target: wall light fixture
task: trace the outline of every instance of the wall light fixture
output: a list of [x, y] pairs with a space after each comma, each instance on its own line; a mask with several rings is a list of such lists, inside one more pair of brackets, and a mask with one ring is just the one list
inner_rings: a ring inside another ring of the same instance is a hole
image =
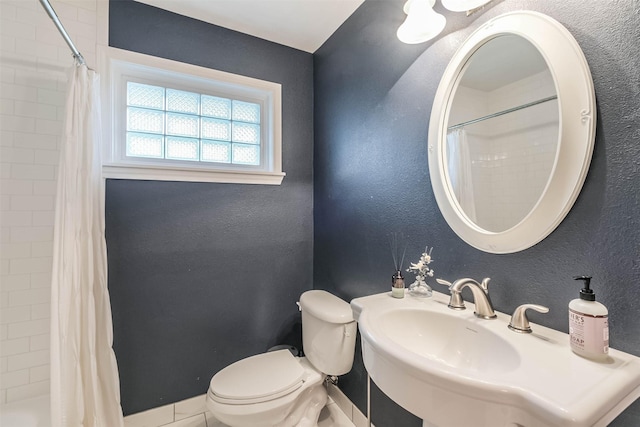
[[[425, 42], [432, 39], [442, 32], [446, 24], [446, 18], [433, 10], [436, 0], [408, 0], [403, 7], [404, 12], [407, 14], [407, 18], [397, 30], [397, 38], [404, 43], [411, 44], [416, 44]], [[478, 8], [490, 2], [492, 0], [441, 0], [444, 7], [452, 11], [457, 12], [470, 11]]]

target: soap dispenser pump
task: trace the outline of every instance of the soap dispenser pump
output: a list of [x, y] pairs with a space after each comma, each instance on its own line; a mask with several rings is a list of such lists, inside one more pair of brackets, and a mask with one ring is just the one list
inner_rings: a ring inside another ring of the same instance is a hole
[[572, 300], [569, 304], [569, 324], [570, 344], [572, 351], [583, 357], [599, 361], [605, 360], [608, 355], [609, 344], [608, 311], [606, 307], [595, 300], [595, 293], [590, 287], [591, 276], [578, 276], [573, 279], [584, 281], [584, 285], [579, 294], [579, 298]]

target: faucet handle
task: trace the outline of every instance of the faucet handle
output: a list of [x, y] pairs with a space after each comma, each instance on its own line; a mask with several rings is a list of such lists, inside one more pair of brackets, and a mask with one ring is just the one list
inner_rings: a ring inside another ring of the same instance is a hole
[[526, 310], [531, 309], [542, 313], [546, 313], [550, 310], [547, 307], [535, 304], [524, 304], [517, 307], [514, 311], [508, 328], [516, 332], [521, 333], [531, 333], [532, 331], [526, 314]]
[[436, 277], [436, 282], [442, 285], [444, 285], [450, 288], [452, 285], [452, 283], [443, 279], [437, 278]]
[[480, 284], [481, 287], [488, 296], [489, 288], [488, 290], [489, 283], [491, 279], [487, 277], [488, 278], [484, 278]]

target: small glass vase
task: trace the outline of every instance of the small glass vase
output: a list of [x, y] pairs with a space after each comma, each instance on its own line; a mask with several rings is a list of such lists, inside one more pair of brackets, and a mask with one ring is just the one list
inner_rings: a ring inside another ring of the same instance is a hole
[[408, 291], [411, 296], [421, 298], [427, 298], [432, 296], [432, 289], [425, 281], [418, 277], [415, 282], [409, 286]]

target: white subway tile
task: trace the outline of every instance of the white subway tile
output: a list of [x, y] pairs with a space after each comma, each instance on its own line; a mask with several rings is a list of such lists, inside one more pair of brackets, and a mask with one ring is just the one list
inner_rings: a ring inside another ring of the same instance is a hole
[[[38, 92], [37, 88], [17, 84], [7, 83], [0, 83], [0, 92], [3, 98], [26, 101], [36, 101], [38, 98]], [[3, 127], [4, 130], [8, 130], [8, 128]]]
[[206, 394], [198, 396], [175, 403], [175, 419], [176, 421], [184, 419], [192, 416], [196, 414], [200, 414], [206, 412]]
[[97, 17], [96, 11], [94, 10], [87, 10], [79, 8], [77, 9], [78, 17], [78, 21], [88, 24], [96, 25]]
[[37, 319], [21, 322], [11, 323], [7, 325], [8, 327], [8, 339], [15, 339], [28, 337], [38, 335], [48, 334], [50, 330], [50, 319]]
[[53, 227], [47, 227], [44, 226], [40, 227], [11, 227], [10, 232], [10, 236], [11, 242], [37, 242], [52, 241], [53, 237]]
[[14, 103], [14, 115], [46, 119], [53, 120], [57, 120], [57, 108], [56, 106], [40, 104], [39, 103], [18, 101], [16, 100]]
[[[8, 131], [0, 130], [0, 146], [14, 146], [14, 132]], [[2, 179], [6, 179], [3, 176]]]
[[34, 242], [30, 243], [31, 249], [31, 256], [36, 257], [53, 257], [53, 246], [52, 242]]
[[[50, 302], [50, 290], [46, 288], [33, 289], [12, 291], [9, 292], [9, 306], [13, 307], [25, 305], [38, 304], [46, 303]], [[47, 331], [46, 328], [44, 331], [38, 333], [43, 333]], [[34, 335], [34, 333], [30, 333], [27, 335]], [[10, 328], [10, 338], [11, 336], [11, 326]]]
[[[57, 182], [55, 181], [34, 181], [33, 184], [33, 195], [56, 195]], [[40, 156], [47, 156], [53, 159], [45, 163], [54, 164], [58, 163], [59, 151], [41, 150], [36, 150], [35, 153], [36, 155], [36, 159]], [[39, 162], [36, 160], [36, 162], [41, 163]]]
[[[8, 195], [0, 194], [0, 211], [8, 211], [10, 208], [10, 196]], [[6, 169], [4, 168], [0, 168], [4, 171]], [[3, 171], [3, 175], [4, 177], [4, 173]]]
[[0, 259], [0, 275], [5, 276], [9, 274], [9, 260], [7, 259]]
[[54, 166], [50, 165], [31, 165], [21, 164], [19, 165], [11, 165], [11, 178], [19, 180], [22, 179], [45, 180], [51, 180], [55, 179]]
[[70, 28], [74, 28], [78, 19], [78, 8], [77, 6], [64, 1], [60, 1], [62, 2], [57, 3], [57, 12], [59, 9], [59, 16], [64, 18], [65, 22], [69, 22]]
[[8, 20], [3, 16], [0, 23], [0, 33], [4, 35], [9, 35], [17, 38], [35, 40], [36, 38], [36, 27], [30, 23], [25, 23], [17, 22], [13, 20]]
[[41, 382], [33, 383], [26, 385], [12, 388], [7, 390], [7, 394], [6, 399], [8, 403], [36, 397], [44, 395], [49, 394], [50, 390], [50, 381], [42, 381]]
[[[36, 100], [41, 103], [46, 104], [57, 106], [64, 106], [66, 101], [65, 97], [65, 93], [63, 91], [46, 89], [44, 88], [37, 88], [36, 94], [37, 92]], [[58, 133], [62, 132], [62, 128], [58, 122]]]
[[60, 35], [54, 25], [40, 25], [35, 28], [35, 32], [33, 40], [39, 42], [47, 44], [53, 41], [62, 40]]
[[341, 410], [337, 404], [331, 402], [326, 405], [321, 411], [320, 418], [318, 423], [318, 427], [354, 427], [354, 425], [350, 418]]
[[81, 52], [93, 50], [91, 47], [95, 46], [96, 40], [96, 23], [84, 23], [75, 21], [71, 30], [75, 37], [74, 40], [78, 40], [87, 39], [91, 41], [91, 43], [79, 43], [79, 49]]
[[50, 364], [29, 368], [29, 383], [35, 383], [47, 380], [49, 380], [50, 376]]
[[62, 133], [63, 125], [61, 121], [57, 120], [36, 119], [35, 125], [35, 129], [36, 133], [40, 134], [59, 135]]
[[82, 9], [93, 11], [96, 11], [97, 4], [97, 1], [75, 0], [60, 0], [67, 4], [72, 5], [77, 8]]
[[0, 404], [4, 405], [5, 404], [7, 403], [7, 399], [6, 397], [7, 393], [6, 390], [0, 390]]
[[8, 371], [14, 371], [49, 364], [49, 350], [41, 350], [39, 351], [34, 351], [22, 354], [9, 356], [8, 359]]
[[[33, 194], [33, 181], [22, 179], [4, 179], [0, 181], [0, 191], [5, 195], [9, 195], [14, 196], [18, 195], [25, 196], [29, 196]], [[11, 170], [11, 165], [5, 165], [9, 167], [7, 169]]]
[[[11, 243], [11, 227], [0, 226], [0, 244], [4, 244]], [[0, 212], [4, 213], [7, 211], [1, 210], [0, 211]], [[5, 196], [0, 196], [0, 197], [4, 197]]]
[[130, 415], [124, 418], [124, 423], [125, 427], [155, 427], [170, 423], [174, 421], [174, 405], [170, 404], [142, 412]]
[[23, 369], [18, 371], [10, 371], [2, 374], [0, 378], [0, 388], [5, 389], [5, 390], [10, 388], [15, 387], [21, 386], [29, 383], [29, 369]]
[[27, 40], [16, 38], [15, 48], [17, 52], [29, 52], [35, 55], [38, 59], [45, 58], [55, 59], [55, 52], [56, 46], [51, 44], [44, 43], [40, 41], [31, 40]]
[[11, 275], [3, 276], [0, 282], [0, 288], [3, 291], [8, 291], [29, 289], [31, 286], [31, 277], [28, 273], [24, 275]]
[[[0, 259], [10, 259], [27, 258], [31, 257], [31, 243], [2, 243], [0, 246]], [[3, 222], [4, 224], [4, 217]]]
[[366, 416], [354, 405], [353, 406], [353, 416], [352, 421], [355, 426], [356, 427], [368, 427], [368, 420]]
[[14, 211], [51, 211], [55, 208], [53, 196], [48, 195], [12, 195], [11, 200], [11, 209]]
[[8, 326], [6, 325], [0, 325], [0, 341], [3, 341], [7, 339], [8, 335]]
[[[2, 62], [10, 64], [14, 68], [19, 72], [26, 70], [31, 70], [37, 67], [37, 59], [31, 54], [23, 52], [8, 52], [6, 51], [2, 53]], [[3, 96], [4, 98], [4, 92], [2, 92]], [[23, 99], [18, 97], [17, 99]]]
[[9, 99], [0, 99], [0, 114], [5, 115], [13, 115], [15, 111], [15, 103], [16, 101]]
[[[37, 89], [40, 88], [53, 90], [57, 90], [57, 79], [50, 73], [43, 72], [35, 69], [31, 69], [27, 70], [23, 70], [15, 75], [15, 79], [14, 83], [16, 84], [35, 88], [37, 94]], [[20, 100], [21, 102], [25, 102], [25, 100]], [[34, 99], [29, 101], [35, 101]]]
[[50, 310], [51, 304], [47, 303], [40, 304], [31, 304], [31, 320], [44, 319], [49, 319], [51, 315]]
[[[40, 164], [57, 165], [59, 162], [59, 151], [55, 150], [36, 150], [34, 154], [34, 164]], [[51, 185], [55, 188], [55, 182]], [[47, 194], [53, 194], [52, 192]]]
[[228, 427], [227, 425], [216, 419], [210, 411], [206, 411], [205, 415], [207, 422], [207, 427]]
[[42, 257], [38, 258], [33, 257], [26, 259], [22, 258], [10, 260], [10, 274], [45, 273], [52, 271], [52, 257]]
[[51, 273], [37, 273], [35, 274], [31, 274], [31, 288], [35, 289], [46, 288], [50, 288], [51, 284], [52, 277]]
[[0, 356], [5, 357], [16, 355], [20, 355], [29, 352], [29, 337], [22, 337], [24, 338], [3, 340], [2, 345], [0, 349]]
[[[37, 11], [37, 9], [26, 8], [24, 7], [18, 7], [16, 11], [16, 15], [15, 19], [17, 22], [28, 23], [35, 23], [42, 22], [43, 15]], [[57, 3], [56, 5], [56, 13], [57, 11]]]
[[348, 417], [350, 420], [353, 419], [353, 405], [349, 398], [336, 386], [331, 383], [328, 388], [328, 392], [329, 396]]
[[31, 149], [12, 147], [0, 147], [0, 158], [3, 163], [34, 163], [34, 151], [35, 150]]
[[32, 223], [33, 226], [54, 226], [55, 211], [41, 211], [39, 212], [33, 212]]
[[7, 358], [8, 357], [0, 357], [0, 373], [8, 372], [7, 371], [8, 367]]
[[[58, 145], [59, 136], [55, 135], [44, 135], [32, 133], [16, 132], [12, 134], [14, 141], [13, 145], [17, 147], [46, 149], [51, 150], [56, 150]], [[53, 177], [49, 178], [53, 180]]]
[[[15, 53], [15, 37], [8, 35], [4, 35], [0, 34], [0, 51], [4, 53]], [[14, 81], [10, 80], [5, 80], [3, 79], [0, 81], [5, 82], [11, 83]]]
[[14, 115], [10, 115], [2, 114], [0, 117], [0, 128], [6, 131], [36, 131], [36, 119], [27, 117], [22, 117]]
[[0, 323], [5, 324], [13, 323], [31, 320], [31, 313], [28, 306], [20, 307], [8, 307], [3, 309], [0, 313]]
[[14, 20], [16, 16], [16, 6], [9, 3], [4, 2], [0, 2], [0, 16], [5, 20]]
[[[33, 181], [29, 180], [20, 180], [2, 179], [0, 182], [0, 193], [7, 195], [29, 195], [33, 194]], [[31, 151], [33, 154], [33, 150], [29, 149], [25, 149], [27, 151]], [[11, 149], [13, 147], [5, 147]]]
[[29, 337], [30, 341], [30, 351], [47, 350], [50, 348], [50, 334], [43, 334], [39, 335], [36, 335]]
[[8, 292], [2, 291], [0, 291], [0, 308], [4, 308], [3, 309], [9, 306], [8, 301]]
[[207, 423], [206, 418], [204, 413], [200, 413], [200, 414], [168, 424], [164, 427], [207, 427]]

